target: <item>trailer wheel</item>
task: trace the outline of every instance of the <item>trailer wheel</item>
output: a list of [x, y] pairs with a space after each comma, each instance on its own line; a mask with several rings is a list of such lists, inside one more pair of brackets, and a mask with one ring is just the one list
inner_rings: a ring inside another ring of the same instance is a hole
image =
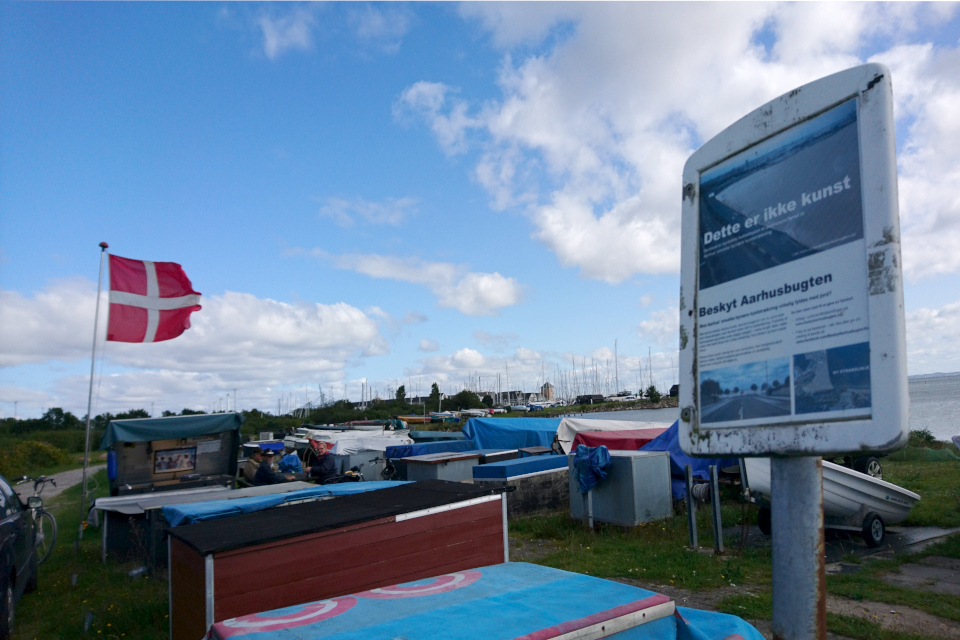
[[855, 460], [853, 466], [855, 470], [877, 479], [883, 479], [882, 467], [878, 459], [872, 456], [867, 457], [860, 457]]
[[885, 526], [882, 519], [878, 514], [871, 512], [865, 517], [862, 528], [862, 536], [869, 548], [876, 548], [883, 544], [885, 537]]
[[772, 521], [771, 512], [769, 508], [765, 507], [760, 507], [758, 515], [758, 525], [761, 531], [765, 535], [771, 535], [772, 527], [771, 525]]

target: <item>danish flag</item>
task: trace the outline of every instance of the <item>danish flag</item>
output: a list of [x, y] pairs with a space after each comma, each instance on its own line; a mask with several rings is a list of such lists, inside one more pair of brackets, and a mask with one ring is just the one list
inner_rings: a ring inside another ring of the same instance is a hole
[[136, 343], [164, 341], [177, 337], [190, 327], [190, 314], [201, 309], [199, 303], [200, 293], [193, 290], [191, 282], [179, 264], [170, 262], [155, 262], [131, 259], [109, 255], [110, 269], [109, 313], [107, 340]]

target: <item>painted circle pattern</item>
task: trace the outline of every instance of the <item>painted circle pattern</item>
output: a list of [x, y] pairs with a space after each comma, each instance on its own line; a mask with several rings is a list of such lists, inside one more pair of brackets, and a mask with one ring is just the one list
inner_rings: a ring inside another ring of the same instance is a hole
[[345, 596], [309, 604], [291, 613], [281, 616], [266, 616], [260, 613], [242, 616], [225, 620], [216, 625], [219, 635], [224, 638], [257, 632], [262, 632], [293, 628], [313, 623], [340, 615], [353, 608], [358, 602], [354, 596]]
[[436, 578], [430, 583], [422, 585], [395, 585], [362, 592], [354, 595], [361, 598], [382, 599], [395, 599], [426, 596], [450, 591], [465, 587], [477, 581], [482, 575], [480, 571], [468, 570], [444, 575]]

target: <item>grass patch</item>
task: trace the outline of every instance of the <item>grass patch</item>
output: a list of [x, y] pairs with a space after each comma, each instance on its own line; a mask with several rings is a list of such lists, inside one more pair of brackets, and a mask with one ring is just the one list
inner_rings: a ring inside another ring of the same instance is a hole
[[[582, 523], [564, 514], [557, 514], [519, 519], [511, 523], [511, 533], [522, 538], [550, 539], [557, 542], [559, 550], [537, 561], [547, 566], [604, 578], [630, 578], [697, 590], [747, 583], [768, 584], [770, 580], [770, 550], [747, 547], [742, 553], [736, 549], [737, 539], [726, 537], [725, 544], [728, 552], [722, 556], [690, 550], [687, 545], [688, 539], [686, 518], [681, 516], [632, 528], [599, 525], [593, 533]], [[709, 548], [713, 544], [709, 513], [703, 510], [697, 515], [700, 546]], [[734, 522], [733, 515], [741, 513], [738, 506], [730, 509], [728, 524]]]
[[[908, 633], [883, 629], [879, 624], [863, 618], [827, 613], [827, 630], [844, 637], [859, 640], [940, 640], [937, 636]], [[746, 594], [738, 594], [725, 597], [717, 605], [718, 611], [753, 620], [772, 620], [772, 593], [767, 590], [756, 595]]]
[[[78, 484], [45, 504], [58, 520], [58, 537], [52, 555], [39, 569], [39, 590], [22, 597], [16, 608], [16, 626], [11, 638], [15, 640], [92, 638], [162, 640], [169, 638], [167, 614], [167, 583], [164, 575], [157, 579], [129, 578], [126, 572], [138, 565], [134, 564], [101, 563], [99, 530], [87, 530], [77, 552], [74, 545], [80, 521], [79, 506], [81, 488]], [[108, 483], [104, 470], [91, 477], [95, 498], [107, 494]], [[93, 613], [92, 625], [88, 633], [83, 632], [84, 621], [89, 611]], [[71, 586], [71, 574], [78, 574], [77, 586]]]
[[904, 522], [904, 526], [937, 526], [947, 528], [960, 526], [960, 464], [953, 461], [934, 462], [908, 461], [904, 462], [883, 460], [884, 480], [919, 494], [922, 498]]
[[883, 629], [880, 625], [863, 618], [827, 613], [827, 626], [828, 630], [839, 635], [857, 640], [941, 640], [939, 636], [933, 636], [922, 634], [908, 633]]
[[942, 556], [960, 558], [960, 535], [954, 535], [929, 547], [917, 554], [898, 556], [888, 560], [873, 560], [865, 563], [859, 573], [832, 575], [827, 577], [828, 592], [855, 600], [867, 600], [911, 607], [941, 617], [960, 622], [960, 597], [917, 590], [886, 584], [881, 578], [882, 574], [895, 571], [902, 564], [914, 562], [921, 558], [929, 556]]

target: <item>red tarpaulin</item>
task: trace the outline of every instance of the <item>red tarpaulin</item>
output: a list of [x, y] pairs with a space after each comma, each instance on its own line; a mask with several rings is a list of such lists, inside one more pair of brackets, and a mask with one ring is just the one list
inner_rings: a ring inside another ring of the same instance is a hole
[[614, 431], [598, 431], [578, 432], [573, 441], [573, 448], [581, 444], [592, 447], [603, 445], [612, 450], [637, 450], [663, 433], [667, 429], [657, 428]]

